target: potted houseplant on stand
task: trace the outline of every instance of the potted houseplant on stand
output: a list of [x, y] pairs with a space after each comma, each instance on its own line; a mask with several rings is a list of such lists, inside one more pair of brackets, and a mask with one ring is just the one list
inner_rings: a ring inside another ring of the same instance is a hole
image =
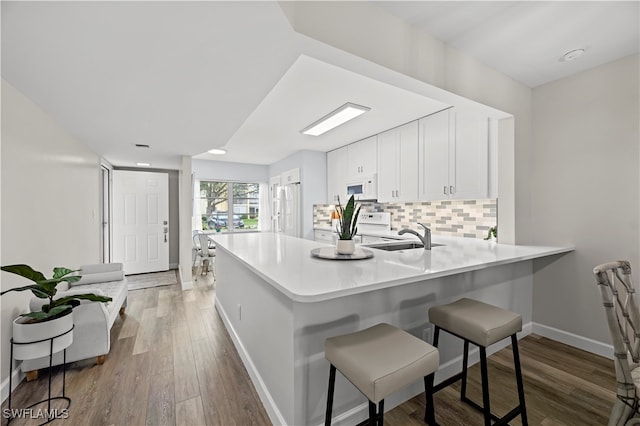
[[[112, 301], [110, 297], [99, 296], [91, 293], [83, 294], [76, 294], [54, 299], [57, 292], [57, 285], [63, 282], [71, 283], [79, 281], [81, 276], [72, 274], [77, 271], [66, 268], [56, 267], [53, 271], [53, 277], [48, 279], [41, 273], [24, 264], [2, 266], [1, 270], [18, 275], [33, 281], [33, 284], [0, 292], [0, 296], [12, 291], [31, 291], [35, 296], [43, 301], [39, 311], [33, 311], [19, 316], [13, 323], [13, 337], [11, 341], [11, 365], [14, 359], [22, 360], [39, 358], [45, 356], [49, 356], [49, 375], [48, 398], [26, 407], [29, 409], [43, 402], [47, 402], [46, 423], [53, 421], [57, 417], [51, 415], [51, 402], [54, 398], [67, 401], [66, 410], [70, 406], [71, 400], [65, 394], [65, 387], [66, 365], [63, 370], [62, 396], [51, 398], [51, 375], [52, 357], [54, 353], [64, 350], [64, 361], [66, 361], [66, 348], [72, 344], [74, 326], [72, 312], [74, 307], [79, 305], [82, 300], [101, 302]], [[9, 386], [8, 407], [11, 412], [12, 371], [9, 371]], [[11, 416], [8, 422], [15, 418]]]
[[[13, 343], [18, 343], [14, 355], [15, 359], [33, 359], [49, 355], [51, 348], [48, 340], [67, 331], [73, 327], [72, 309], [79, 305], [81, 300], [86, 300], [100, 302], [107, 302], [113, 300], [109, 297], [99, 296], [91, 293], [85, 294], [77, 294], [55, 299], [57, 285], [62, 282], [73, 283], [79, 281], [81, 276], [71, 274], [77, 271], [66, 268], [59, 267], [53, 268], [53, 277], [48, 279], [41, 273], [24, 264], [2, 266], [1, 270], [18, 275], [33, 281], [30, 285], [14, 288], [1, 292], [0, 296], [12, 291], [30, 291], [38, 298], [43, 299], [43, 303], [39, 311], [35, 311], [20, 315], [13, 323]], [[54, 353], [70, 345], [73, 339], [73, 335], [71, 331], [53, 340], [53, 349]], [[39, 341], [31, 344], [24, 343]]]
[[357, 233], [357, 221], [361, 206], [359, 206], [356, 209], [354, 196], [352, 194], [344, 208], [341, 205], [338, 197], [338, 205], [336, 209], [338, 216], [338, 223], [336, 228], [339, 238], [336, 249], [338, 254], [353, 254], [355, 251], [355, 243], [353, 239]]

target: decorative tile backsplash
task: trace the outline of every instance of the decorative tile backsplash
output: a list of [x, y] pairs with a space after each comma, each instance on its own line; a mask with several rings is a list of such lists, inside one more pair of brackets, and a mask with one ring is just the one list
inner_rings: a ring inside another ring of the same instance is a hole
[[[432, 232], [436, 234], [476, 238], [485, 238], [490, 227], [497, 225], [497, 199], [479, 199], [475, 200], [451, 200], [424, 202], [390, 203], [382, 203], [362, 202], [362, 211], [375, 212], [391, 212], [391, 230], [398, 230], [404, 228], [418, 229], [417, 223], [420, 222], [431, 228]], [[314, 227], [326, 226], [330, 225], [331, 212], [335, 210], [335, 205], [329, 204], [314, 205]]]

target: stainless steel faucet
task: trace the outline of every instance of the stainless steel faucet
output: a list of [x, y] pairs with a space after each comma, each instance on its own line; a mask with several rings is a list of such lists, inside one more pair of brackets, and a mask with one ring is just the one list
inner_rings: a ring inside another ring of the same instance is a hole
[[425, 250], [431, 250], [431, 230], [425, 225], [421, 223], [417, 223], [424, 228], [424, 236], [420, 235], [418, 232], [411, 229], [406, 228], [402, 229], [398, 232], [398, 235], [402, 235], [406, 233], [412, 234], [418, 237], [423, 244]]

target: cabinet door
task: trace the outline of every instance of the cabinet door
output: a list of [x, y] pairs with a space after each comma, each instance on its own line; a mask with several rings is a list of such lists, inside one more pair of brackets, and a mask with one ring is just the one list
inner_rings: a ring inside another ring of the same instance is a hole
[[418, 120], [402, 126], [397, 129], [398, 139], [397, 149], [399, 162], [398, 173], [398, 184], [397, 201], [414, 201], [418, 200], [418, 165], [419, 143], [419, 137]]
[[347, 179], [347, 147], [343, 147], [329, 152], [327, 154], [327, 186], [328, 190], [327, 199], [327, 204], [332, 204], [337, 202], [339, 195], [341, 199], [345, 199]]
[[457, 110], [455, 114], [455, 167], [450, 172], [450, 185], [453, 189], [451, 196], [458, 199], [469, 199], [488, 198], [488, 179], [489, 145], [489, 117], [474, 113]]
[[398, 136], [399, 132], [394, 129], [382, 133], [378, 135], [378, 202], [392, 202], [396, 201], [396, 192], [399, 186], [398, 177], [399, 177], [400, 159], [398, 144]]
[[348, 150], [348, 176], [371, 175], [377, 172], [377, 135], [373, 136], [351, 144], [347, 146]]
[[453, 121], [450, 116], [450, 109], [427, 116], [419, 120], [419, 145], [418, 168], [419, 178], [418, 185], [420, 200], [441, 200], [449, 197], [449, 182], [450, 154], [450, 135], [453, 131]]

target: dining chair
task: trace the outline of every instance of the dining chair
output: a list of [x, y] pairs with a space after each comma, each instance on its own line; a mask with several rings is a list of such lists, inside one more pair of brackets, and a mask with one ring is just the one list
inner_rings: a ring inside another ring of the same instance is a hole
[[203, 272], [207, 273], [211, 270], [214, 280], [216, 279], [213, 263], [216, 255], [214, 242], [209, 239], [208, 235], [202, 232], [194, 233], [194, 246], [196, 249], [196, 255], [194, 260], [194, 264], [199, 261], [198, 269], [195, 276], [196, 281]]

